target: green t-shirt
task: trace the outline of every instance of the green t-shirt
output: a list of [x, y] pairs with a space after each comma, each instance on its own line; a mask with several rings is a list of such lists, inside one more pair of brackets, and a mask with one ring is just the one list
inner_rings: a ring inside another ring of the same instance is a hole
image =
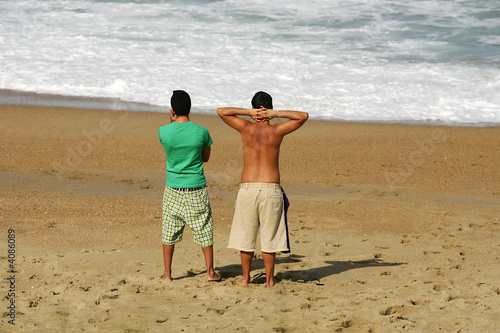
[[213, 142], [207, 129], [190, 121], [185, 123], [174, 123], [160, 127], [158, 132], [160, 141], [164, 148], [166, 155], [167, 175], [166, 182], [166, 186], [174, 188], [189, 188], [198, 187], [206, 185], [206, 181], [203, 168], [202, 151], [205, 147], [211, 146]]

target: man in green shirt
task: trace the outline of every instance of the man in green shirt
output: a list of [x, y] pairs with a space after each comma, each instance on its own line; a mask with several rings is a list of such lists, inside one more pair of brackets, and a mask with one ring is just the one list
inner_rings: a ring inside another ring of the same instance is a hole
[[190, 121], [189, 114], [191, 106], [191, 101], [189, 96], [184, 90], [175, 90], [171, 98], [171, 105], [170, 116], [171, 124], [160, 127], [158, 132], [160, 141], [164, 148], [166, 155], [167, 173], [165, 190], [163, 200], [162, 229], [162, 236], [164, 263], [165, 269], [161, 279], [172, 281], [171, 266], [175, 244], [182, 240], [183, 231], [186, 224], [191, 228], [194, 242], [202, 247], [206, 264], [208, 281], [223, 281], [224, 279], [214, 272], [213, 261], [213, 220], [203, 167], [203, 162], [208, 162], [213, 142], [207, 129]]

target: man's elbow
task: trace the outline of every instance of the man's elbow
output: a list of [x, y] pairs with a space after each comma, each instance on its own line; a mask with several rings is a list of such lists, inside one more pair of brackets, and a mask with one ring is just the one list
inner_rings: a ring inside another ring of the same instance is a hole
[[309, 117], [309, 113], [307, 112], [302, 112], [302, 119], [300, 119], [304, 122], [307, 121]]
[[225, 111], [224, 108], [218, 108], [217, 110], [217, 114], [222, 117], [223, 116], [225, 115], [224, 112]]

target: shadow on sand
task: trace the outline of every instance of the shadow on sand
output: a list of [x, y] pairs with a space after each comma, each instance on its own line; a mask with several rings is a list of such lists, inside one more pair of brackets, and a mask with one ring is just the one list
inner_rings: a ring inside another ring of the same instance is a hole
[[[321, 279], [353, 269], [360, 269], [372, 267], [389, 267], [402, 265], [407, 263], [394, 263], [388, 262], [378, 259], [368, 259], [357, 261], [326, 261], [324, 266], [300, 270], [291, 270], [284, 272], [277, 273], [275, 278], [277, 282], [284, 280], [300, 283], [305, 283], [312, 282], [322, 286]], [[241, 264], [234, 264], [216, 268], [225, 278], [232, 278], [241, 275]], [[301, 262], [305, 256], [297, 255], [293, 254], [285, 257], [276, 257], [276, 268], [282, 265]], [[264, 264], [262, 258], [255, 258], [252, 264], [252, 271], [264, 269]], [[265, 273], [258, 273], [252, 276], [252, 283], [265, 283]]]

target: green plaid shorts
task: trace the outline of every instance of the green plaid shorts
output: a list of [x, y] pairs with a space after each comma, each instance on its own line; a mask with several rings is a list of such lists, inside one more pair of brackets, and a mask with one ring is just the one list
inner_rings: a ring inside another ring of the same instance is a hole
[[165, 187], [163, 199], [162, 230], [162, 242], [166, 245], [174, 245], [182, 240], [183, 231], [186, 224], [191, 228], [194, 242], [202, 247], [213, 246], [213, 222], [212, 213], [209, 201], [207, 186], [191, 191], [186, 191]]

